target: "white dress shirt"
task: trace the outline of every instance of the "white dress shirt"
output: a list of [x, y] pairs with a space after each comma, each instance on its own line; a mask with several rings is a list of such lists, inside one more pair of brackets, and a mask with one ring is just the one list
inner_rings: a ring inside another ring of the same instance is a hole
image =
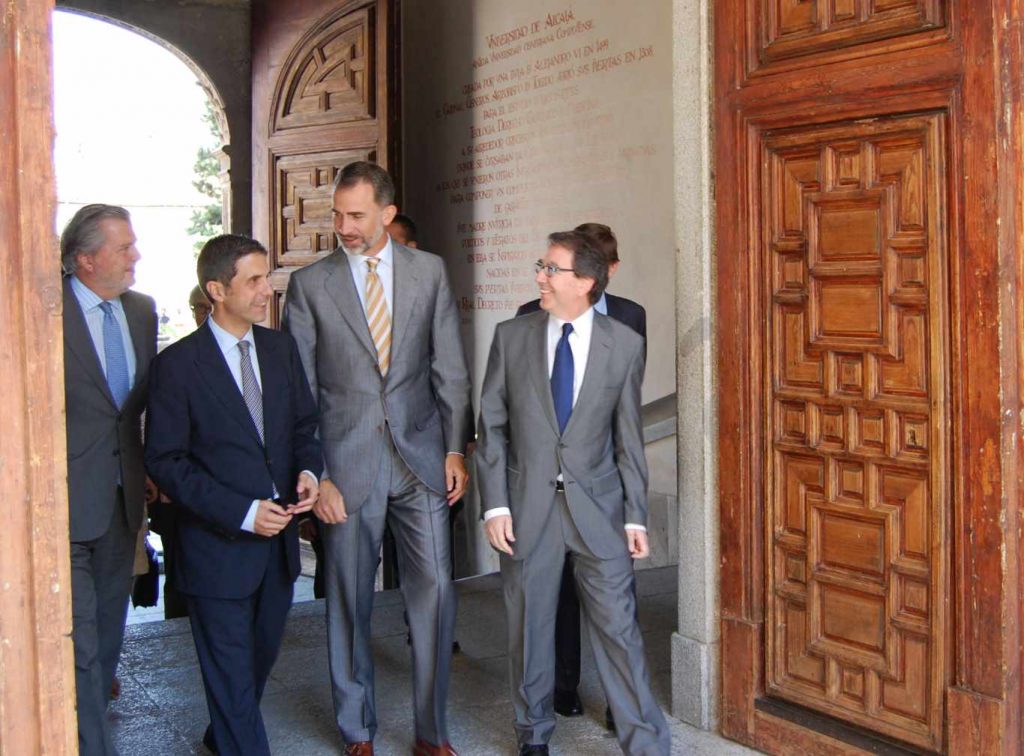
[[[239, 341], [245, 341], [249, 343], [249, 353], [256, 381], [262, 393], [262, 381], [257, 350], [251, 327], [241, 339], [237, 338], [218, 325], [212, 316], [206, 321], [223, 355], [230, 372], [239, 390], [243, 395], [241, 367], [241, 351], [238, 347]], [[255, 533], [255, 521], [259, 505], [259, 499], [254, 499], [241, 525], [241, 529], [251, 533]], [[307, 474], [312, 480], [317, 481], [316, 476], [310, 471], [304, 469], [303, 473]], [[276, 500], [279, 495], [275, 485], [272, 498]]]
[[[100, 306], [105, 301], [88, 287], [76, 276], [72, 276], [70, 283], [73, 292], [81, 307], [102, 371], [106, 377], [106, 361], [103, 334], [104, 313]], [[124, 309], [120, 297], [109, 300], [113, 315], [120, 327], [127, 364], [129, 387], [134, 387], [136, 367], [136, 356]]]
[[[575, 320], [571, 321], [573, 329], [568, 338], [570, 348], [573, 358], [573, 388], [572, 403], [575, 408], [585, 376], [591, 343], [596, 307], [590, 307]], [[547, 325], [547, 363], [549, 380], [553, 372], [557, 345], [561, 338], [563, 325], [568, 322], [549, 314]], [[485, 521], [497, 516], [512, 514], [506, 506], [487, 510], [484, 515]], [[637, 530], [646, 532], [646, 526], [627, 522], [624, 527], [628, 530]], [[557, 480], [563, 480], [560, 472]]]

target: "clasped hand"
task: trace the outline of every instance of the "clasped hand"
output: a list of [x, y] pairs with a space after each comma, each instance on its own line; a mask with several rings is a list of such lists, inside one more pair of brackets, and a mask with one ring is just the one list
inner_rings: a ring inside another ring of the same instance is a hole
[[303, 471], [299, 476], [296, 491], [298, 499], [295, 503], [283, 506], [276, 502], [264, 499], [259, 501], [254, 524], [254, 530], [256, 534], [266, 537], [270, 537], [278, 534], [288, 525], [295, 516], [313, 509], [319, 497], [320, 487], [316, 478]]

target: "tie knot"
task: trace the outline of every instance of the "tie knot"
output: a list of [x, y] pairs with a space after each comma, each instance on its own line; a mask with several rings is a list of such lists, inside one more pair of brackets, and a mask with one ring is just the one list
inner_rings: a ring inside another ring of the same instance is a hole
[[562, 337], [567, 339], [570, 334], [573, 333], [573, 325], [567, 322], [563, 324], [562, 329]]
[[242, 356], [247, 356], [251, 345], [247, 340], [240, 340], [237, 344], [239, 350]]
[[371, 273], [375, 272], [375, 270], [380, 261], [378, 258], [368, 258], [366, 261], [368, 268]]
[[112, 315], [112, 305], [109, 301], [105, 301], [105, 300], [100, 302], [99, 306], [103, 311], [105, 315]]

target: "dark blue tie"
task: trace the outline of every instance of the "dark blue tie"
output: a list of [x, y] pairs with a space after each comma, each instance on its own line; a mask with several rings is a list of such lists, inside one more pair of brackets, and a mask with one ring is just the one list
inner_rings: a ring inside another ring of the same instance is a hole
[[560, 433], [564, 432], [572, 412], [573, 402], [574, 362], [568, 338], [573, 331], [572, 323], [565, 323], [562, 327], [562, 335], [556, 347], [554, 363], [550, 381], [555, 411]]
[[121, 408], [130, 390], [128, 367], [127, 359], [120, 325], [114, 316], [111, 302], [105, 301], [99, 304], [104, 314], [102, 330], [107, 383], [117, 407]]

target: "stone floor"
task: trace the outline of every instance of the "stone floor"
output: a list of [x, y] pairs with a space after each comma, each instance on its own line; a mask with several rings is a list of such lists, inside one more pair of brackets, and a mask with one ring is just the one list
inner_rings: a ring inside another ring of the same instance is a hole
[[[128, 627], [119, 673], [123, 694], [111, 707], [115, 739], [123, 756], [158, 754], [162, 756], [202, 753], [199, 742], [208, 720], [198, 665], [187, 620], [138, 622]], [[497, 575], [460, 581], [457, 636], [463, 651], [454, 657], [449, 708], [451, 741], [463, 756], [490, 755], [502, 756], [516, 754], [507, 689], [504, 610]], [[340, 753], [340, 742], [334, 725], [326, 657], [324, 609], [323, 601], [304, 601], [293, 606], [281, 653], [264, 696], [263, 711], [274, 754], [311, 756]], [[373, 618], [373, 641], [376, 664], [379, 731], [375, 744], [378, 755], [410, 753], [412, 724], [409, 660], [400, 597], [396, 591], [378, 593]], [[676, 621], [676, 571], [674, 567], [638, 572], [640, 615], [656, 697], [668, 711], [671, 685], [670, 636]], [[604, 702], [589, 651], [585, 647], [583, 678], [580, 691], [588, 715], [574, 719], [560, 718], [551, 745], [553, 754], [595, 756], [620, 754], [617, 742], [602, 726]], [[697, 730], [670, 718], [673, 736], [673, 754], [728, 756], [753, 752], [710, 733]]]

